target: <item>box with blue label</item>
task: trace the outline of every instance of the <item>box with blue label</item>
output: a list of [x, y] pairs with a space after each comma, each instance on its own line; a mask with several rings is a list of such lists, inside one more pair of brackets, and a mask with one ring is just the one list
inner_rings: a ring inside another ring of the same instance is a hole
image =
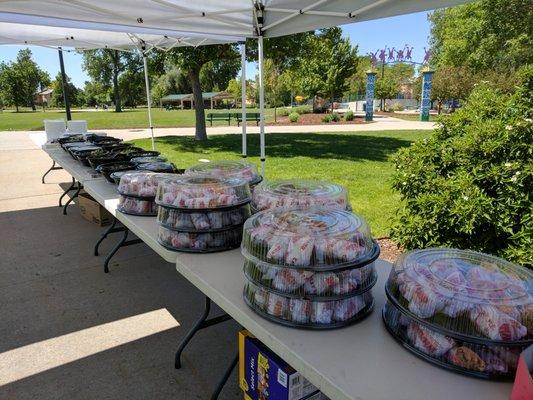
[[239, 382], [240, 388], [244, 391], [246, 400], [303, 400], [319, 398], [320, 393], [317, 388], [254, 337], [248, 331], [244, 330], [239, 333]]

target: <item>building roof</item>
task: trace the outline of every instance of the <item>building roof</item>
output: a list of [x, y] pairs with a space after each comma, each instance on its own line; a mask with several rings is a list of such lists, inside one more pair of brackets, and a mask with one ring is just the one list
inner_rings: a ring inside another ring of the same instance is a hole
[[[227, 92], [223, 91], [221, 92], [203, 92], [203, 99], [207, 100], [214, 99], [212, 100], [223, 99], [227, 99], [235, 97]], [[189, 101], [193, 100], [193, 94], [171, 94], [161, 98], [162, 101]]]
[[51, 88], [45, 88], [44, 90], [36, 92], [36, 95], [46, 95], [51, 94], [53, 93], [53, 89]]

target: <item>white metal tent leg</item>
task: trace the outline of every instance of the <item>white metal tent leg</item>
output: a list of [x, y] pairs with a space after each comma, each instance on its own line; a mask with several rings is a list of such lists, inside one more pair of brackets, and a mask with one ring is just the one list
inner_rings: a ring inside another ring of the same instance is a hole
[[155, 150], [155, 144], [151, 112], [151, 100], [149, 83], [147, 59], [144, 53], [143, 54], [144, 71], [145, 79], [146, 92], [147, 100], [148, 113], [149, 127], [151, 132], [151, 136], [152, 150]]
[[246, 131], [247, 127], [246, 114], [246, 53], [246, 46], [244, 41], [241, 45], [241, 95], [242, 127], [242, 157], [245, 158], [247, 157], [247, 142]]
[[260, 118], [260, 151], [261, 169], [261, 173], [264, 178], [265, 175], [265, 164], [266, 160], [265, 149], [265, 140], [264, 117], [264, 92], [263, 69], [263, 36], [259, 36], [258, 38], [259, 72], [259, 96]]

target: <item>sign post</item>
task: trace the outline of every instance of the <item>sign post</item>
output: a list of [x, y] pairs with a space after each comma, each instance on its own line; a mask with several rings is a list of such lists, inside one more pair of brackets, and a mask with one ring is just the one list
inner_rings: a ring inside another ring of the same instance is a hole
[[376, 72], [371, 70], [366, 72], [367, 76], [366, 95], [365, 121], [372, 121], [373, 119], [374, 97], [376, 77]]
[[422, 90], [420, 112], [420, 121], [425, 121], [425, 122], [429, 121], [429, 114], [431, 106], [431, 97], [432, 81], [432, 77], [434, 72], [428, 68], [422, 72], [423, 76], [422, 85]]

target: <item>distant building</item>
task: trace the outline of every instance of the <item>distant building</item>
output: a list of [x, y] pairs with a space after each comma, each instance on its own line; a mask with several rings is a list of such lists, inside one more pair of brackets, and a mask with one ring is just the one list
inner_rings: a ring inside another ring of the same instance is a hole
[[43, 90], [35, 93], [34, 97], [34, 101], [36, 105], [42, 106], [46, 106], [50, 104], [53, 91], [54, 90], [50, 88], [46, 88]]
[[[162, 108], [168, 105], [176, 106], [182, 109], [186, 108], [191, 109], [194, 107], [194, 103], [193, 94], [172, 94], [164, 97], [160, 99], [160, 107]], [[203, 95], [204, 107], [212, 109], [214, 108], [218, 108], [223, 100], [231, 100], [235, 101], [234, 96], [227, 92], [221, 91], [223, 92], [204, 92]]]

